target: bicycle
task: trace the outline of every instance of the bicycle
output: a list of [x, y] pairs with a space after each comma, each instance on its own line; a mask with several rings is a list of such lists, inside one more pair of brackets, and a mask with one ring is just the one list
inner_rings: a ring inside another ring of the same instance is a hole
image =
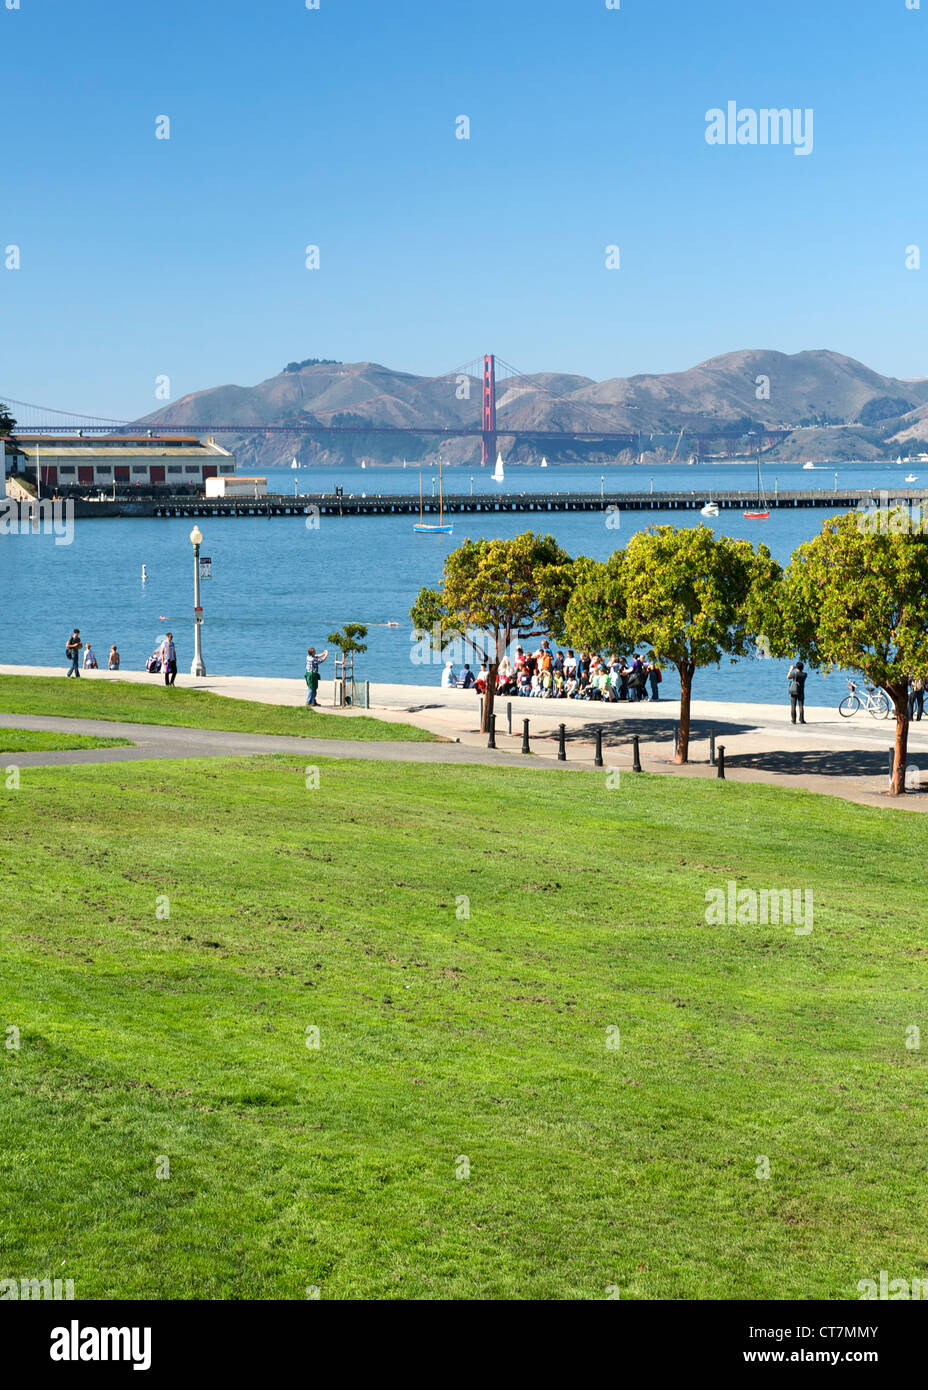
[[891, 707], [888, 698], [882, 690], [863, 686], [864, 696], [859, 695], [857, 683], [848, 680], [849, 695], [845, 696], [838, 705], [839, 713], [845, 717], [850, 717], [863, 708], [875, 718], [889, 718]]

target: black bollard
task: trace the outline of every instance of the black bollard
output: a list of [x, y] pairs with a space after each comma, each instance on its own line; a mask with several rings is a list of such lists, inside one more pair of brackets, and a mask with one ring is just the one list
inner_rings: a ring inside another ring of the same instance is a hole
[[512, 733], [512, 703], [510, 700], [507, 704], [507, 732], [510, 736]]
[[562, 761], [566, 760], [566, 748], [565, 744], [566, 732], [566, 726], [562, 722], [559, 726], [559, 737], [558, 760]]
[[639, 773], [642, 771], [640, 759], [639, 742], [639, 735], [633, 735], [633, 771]]
[[483, 727], [484, 697], [482, 695], [479, 702], [479, 725], [481, 731]]
[[490, 725], [488, 739], [488, 748], [493, 749], [497, 748], [496, 741], [495, 728], [496, 716], [494, 713], [490, 718]]
[[675, 758], [677, 753], [679, 738], [678, 725], [674, 722], [673, 727], [673, 753]]
[[603, 767], [602, 744], [602, 729], [597, 727], [596, 734], [596, 749], [594, 763], [596, 767]]
[[717, 751], [717, 778], [725, 780], [725, 746], [720, 744]]
[[710, 765], [715, 765], [716, 760], [715, 737], [714, 731], [709, 734], [709, 759]]
[[523, 740], [521, 752], [524, 754], [529, 754], [531, 750], [529, 744], [529, 719], [525, 718], [523, 721]]

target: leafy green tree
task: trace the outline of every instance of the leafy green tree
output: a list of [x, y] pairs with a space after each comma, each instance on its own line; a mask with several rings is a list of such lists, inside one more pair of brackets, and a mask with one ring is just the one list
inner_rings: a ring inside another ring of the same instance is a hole
[[571, 589], [572, 560], [550, 535], [542, 536], [528, 531], [511, 540], [467, 540], [446, 558], [440, 589], [422, 589], [409, 613], [413, 623], [434, 650], [443, 651], [453, 642], [461, 642], [489, 667], [484, 705], [482, 731], [490, 730], [499, 665], [512, 641], [558, 634]]
[[600, 564], [583, 559], [576, 562], [577, 581], [566, 612], [565, 628], [574, 645], [600, 649], [645, 646], [660, 663], [677, 667], [681, 687], [679, 737], [674, 760], [682, 765], [688, 761], [692, 683], [697, 668], [756, 653], [755, 639], [763, 611], [756, 596], [778, 581], [781, 572], [765, 545], [755, 550], [748, 541], [715, 536], [712, 530], [701, 525], [694, 528], [657, 527], [634, 534], [627, 547]]
[[367, 649], [367, 645], [359, 640], [367, 636], [368, 626], [357, 623], [346, 623], [343, 629], [329, 634], [327, 639], [343, 656], [364, 653]]
[[17, 423], [15, 419], [4, 404], [0, 402], [0, 436], [8, 436], [13, 434]]
[[803, 657], [812, 667], [826, 672], [836, 669], [858, 672], [887, 693], [894, 707], [896, 719], [892, 794], [904, 793], [908, 732], [908, 682], [910, 674], [928, 677], [928, 537], [921, 533], [921, 515], [916, 507], [914, 517], [904, 508], [877, 508], [835, 516], [825, 521], [820, 534], [797, 548], [769, 605], [765, 624], [773, 653]]

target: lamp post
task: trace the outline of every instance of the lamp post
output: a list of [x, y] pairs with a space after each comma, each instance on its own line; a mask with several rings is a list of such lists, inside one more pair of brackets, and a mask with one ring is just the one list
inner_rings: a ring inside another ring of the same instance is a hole
[[195, 623], [194, 644], [194, 655], [191, 667], [191, 676], [205, 676], [206, 672], [202, 657], [201, 640], [202, 611], [200, 597], [199, 553], [203, 537], [196, 524], [189, 535], [193, 547], [194, 565], [194, 619]]

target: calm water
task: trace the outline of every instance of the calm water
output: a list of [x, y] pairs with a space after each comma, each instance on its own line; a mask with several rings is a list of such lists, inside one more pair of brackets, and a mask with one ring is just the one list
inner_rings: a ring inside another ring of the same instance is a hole
[[[302, 518], [232, 518], [201, 521], [204, 554], [212, 558], [213, 578], [203, 583], [205, 664], [209, 674], [302, 675], [306, 645], [326, 646], [328, 633], [350, 620], [369, 624], [368, 651], [359, 661], [359, 674], [375, 681], [439, 684], [440, 664], [423, 667], [412, 662], [408, 610], [421, 586], [438, 584], [445, 555], [467, 536], [510, 537], [531, 526], [549, 528], [569, 553], [605, 558], [637, 530], [654, 523], [707, 524], [698, 514], [645, 512], [623, 514], [618, 530], [608, 530], [603, 513], [457, 517], [453, 536], [416, 536], [410, 518], [323, 519], [317, 530], [307, 529]], [[115, 640], [126, 667], [139, 669], [166, 628], [174, 630], [181, 670], [189, 670], [192, 653], [192, 556], [189, 520], [121, 519], [76, 522], [74, 544], [57, 547], [49, 535], [0, 535], [0, 571], [8, 616], [0, 656], [6, 663], [63, 664], [63, 648], [73, 625], [92, 641], [101, 665]], [[445, 473], [445, 491], [481, 493], [601, 490], [650, 490], [691, 489], [704, 498], [715, 489], [753, 486], [754, 466], [729, 464], [622, 468], [510, 468], [502, 490], [478, 469], [452, 468]], [[418, 469], [357, 468], [268, 472], [271, 491], [329, 492], [337, 483], [356, 495], [419, 490]], [[696, 675], [697, 697], [783, 702], [786, 665], [769, 660], [732, 663]], [[748, 522], [736, 511], [710, 522], [718, 533], [764, 541], [783, 563], [797, 544], [816, 533], [827, 510], [773, 511], [768, 523]], [[907, 472], [928, 476], [928, 464], [908, 466], [853, 464], [838, 467], [838, 485], [898, 488]], [[834, 467], [813, 472], [780, 465], [765, 471], [766, 486], [834, 488]], [[812, 675], [806, 688], [809, 704], [836, 704], [845, 688], [841, 674], [825, 679]], [[667, 672], [661, 695], [678, 695], [676, 678]], [[432, 471], [423, 471], [424, 490], [430, 494]], [[141, 564], [147, 565], [148, 582], [141, 581]]]

